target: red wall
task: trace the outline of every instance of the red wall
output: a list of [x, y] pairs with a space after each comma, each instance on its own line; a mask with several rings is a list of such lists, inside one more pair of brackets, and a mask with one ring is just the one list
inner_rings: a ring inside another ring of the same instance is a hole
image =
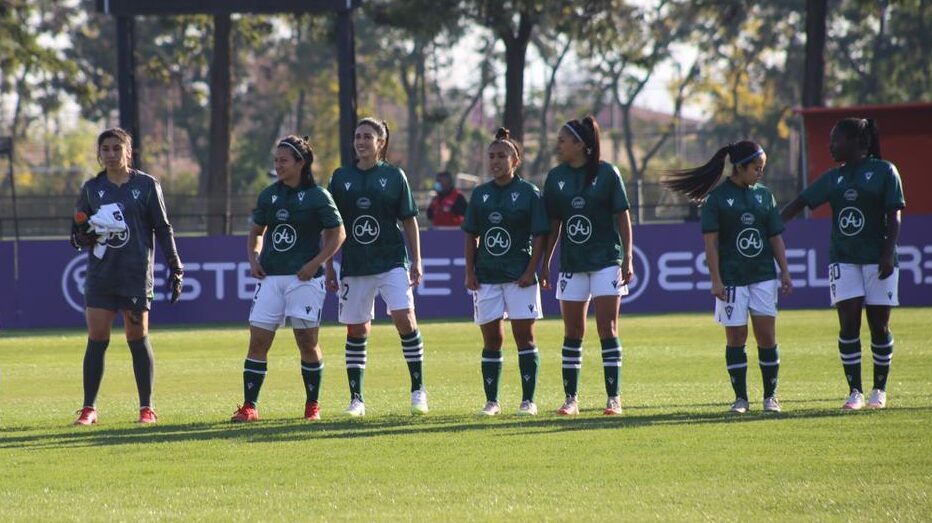
[[[831, 129], [839, 119], [847, 117], [873, 118], [879, 127], [882, 157], [896, 165], [902, 179], [907, 206], [904, 214], [932, 214], [932, 103], [918, 103], [914, 104], [845, 107], [841, 108], [808, 108], [799, 110], [803, 117], [807, 143], [808, 178], [810, 183], [836, 164], [829, 153], [829, 137]], [[830, 216], [829, 206], [825, 205], [812, 214], [818, 217]]]

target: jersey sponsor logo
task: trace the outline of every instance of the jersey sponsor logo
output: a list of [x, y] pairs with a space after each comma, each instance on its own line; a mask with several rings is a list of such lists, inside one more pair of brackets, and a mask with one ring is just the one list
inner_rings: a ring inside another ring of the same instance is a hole
[[559, 181], [558, 184], [559, 190], [561, 190], [562, 191], [565, 185], [565, 182], [563, 181]]
[[385, 189], [387, 184], [387, 178], [380, 178], [379, 181], [379, 183], [382, 189]]
[[503, 221], [503, 217], [500, 213], [496, 211], [489, 214], [488, 219], [490, 223], [495, 224], [499, 224]]
[[753, 214], [749, 213], [743, 213], [740, 218], [741, 223], [748, 226], [754, 224], [755, 220]]
[[142, 192], [138, 189], [133, 189], [131, 192], [134, 199], [134, 200], [138, 200], [139, 197], [141, 193]]
[[586, 242], [590, 239], [592, 232], [592, 226], [591, 222], [586, 216], [580, 215], [574, 215], [567, 220], [566, 230], [567, 238], [574, 243], [578, 244], [582, 244]]
[[493, 227], [488, 230], [485, 235], [484, 242], [487, 251], [493, 256], [501, 256], [507, 253], [511, 246], [511, 241], [510, 234], [504, 229], [500, 227]]
[[380, 233], [380, 229], [378, 221], [372, 215], [361, 215], [354, 220], [352, 230], [354, 239], [359, 243], [365, 245], [375, 242], [378, 238]]
[[725, 201], [728, 203], [729, 207], [733, 206], [734, 202], [734, 200], [733, 198], [729, 198]]
[[585, 200], [583, 197], [577, 196], [572, 199], [570, 204], [572, 208], [577, 210], [581, 209], [585, 207]]
[[865, 223], [865, 219], [861, 210], [855, 207], [845, 207], [839, 212], [838, 219], [838, 226], [841, 233], [846, 236], [854, 236], [861, 232]]
[[854, 202], [857, 198], [858, 196], [858, 192], [854, 189], [848, 189], [843, 193], [843, 197], [846, 201], [850, 202]]
[[290, 224], [279, 224], [272, 232], [273, 248], [275, 251], [282, 252], [286, 252], [296, 245], [297, 237], [296, 231]]
[[759, 231], [757, 229], [748, 227], [742, 230], [738, 235], [736, 239], [736, 246], [739, 253], [744, 256], [749, 258], [753, 258], [759, 255], [763, 249], [764, 243]]
[[482, 194], [482, 200], [484, 204], [487, 200], [488, 200], [489, 196], [488, 194], [484, 194], [483, 196]]
[[[108, 233], [106, 244], [109, 248], [119, 249], [126, 246], [130, 238], [130, 232], [128, 227], [123, 231]], [[113, 219], [117, 222], [125, 222], [123, 211], [124, 208], [122, 204], [118, 203], [119, 210], [112, 213]]]
[[283, 222], [287, 222], [290, 216], [289, 212], [285, 209], [279, 209], [276, 213], [276, 219]]
[[864, 173], [865, 179], [868, 181], [870, 181], [871, 177], [872, 177], [873, 173], [872, 171], [868, 171]]
[[370, 199], [366, 197], [361, 197], [356, 200], [356, 207], [362, 210], [366, 210], [370, 209], [372, 204]]

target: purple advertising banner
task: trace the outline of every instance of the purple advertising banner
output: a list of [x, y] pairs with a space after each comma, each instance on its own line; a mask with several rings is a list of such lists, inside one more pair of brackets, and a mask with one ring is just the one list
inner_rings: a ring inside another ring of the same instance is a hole
[[[19, 280], [14, 279], [12, 242], [0, 242], [0, 329], [84, 326], [82, 286], [87, 254], [74, 251], [66, 240], [37, 240], [19, 242]], [[151, 315], [155, 324], [246, 322], [256, 282], [247, 272], [245, 237], [178, 238], [178, 248], [186, 267], [185, 284], [181, 302], [169, 306], [165, 294], [165, 266], [160, 254], [156, 255], [156, 293]], [[630, 287], [630, 294], [622, 300], [623, 312], [712, 311], [713, 301], [698, 223], [640, 225], [634, 228], [636, 279]], [[459, 231], [423, 231], [421, 239], [425, 281], [415, 291], [416, 306], [419, 318], [448, 318], [471, 319], [473, 301], [464, 287], [463, 236]], [[790, 223], [784, 235], [790, 271], [796, 288], [790, 296], [780, 298], [780, 308], [828, 307], [828, 244], [830, 224], [827, 220], [797, 220]], [[899, 293], [902, 306], [932, 306], [932, 216], [905, 217], [898, 248], [900, 271]], [[542, 291], [545, 317], [557, 316], [559, 310], [553, 291]], [[324, 320], [336, 320], [336, 297], [329, 293], [325, 307]], [[382, 301], [376, 305], [377, 319], [385, 319]]]

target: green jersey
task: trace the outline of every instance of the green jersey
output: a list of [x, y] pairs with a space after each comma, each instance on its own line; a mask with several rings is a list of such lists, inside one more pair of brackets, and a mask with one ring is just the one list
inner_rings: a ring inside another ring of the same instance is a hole
[[827, 202], [831, 204], [833, 218], [830, 251], [831, 263], [874, 264], [879, 263], [886, 235], [887, 211], [906, 207], [900, 176], [896, 168], [891, 162], [870, 158], [854, 166], [846, 165], [829, 170], [803, 191], [801, 196], [811, 209]]
[[[342, 222], [331, 195], [324, 189], [318, 186], [300, 186], [293, 188], [279, 181], [264, 189], [260, 194], [253, 215], [253, 222], [257, 225], [266, 227], [259, 262], [267, 275], [296, 275], [301, 267], [320, 253], [320, 239], [322, 230], [341, 226]], [[315, 275], [316, 278], [324, 273], [322, 268]]]
[[517, 176], [507, 184], [501, 187], [492, 180], [476, 188], [473, 192], [465, 214], [462, 230], [480, 238], [479, 247], [476, 253], [475, 269], [478, 282], [491, 284], [515, 282], [526, 270], [531, 257], [533, 236], [549, 234], [549, 223], [540, 192], [533, 184]]
[[417, 216], [418, 211], [405, 174], [400, 168], [384, 162], [380, 162], [370, 169], [362, 170], [354, 166], [339, 167], [333, 174], [328, 187], [347, 226], [347, 238], [342, 248], [341, 276], [358, 276], [380, 274], [397, 267], [408, 267], [408, 258], [403, 236], [397, 221]]
[[718, 233], [719, 272], [723, 283], [728, 286], [743, 286], [776, 278], [773, 253], [769, 238], [780, 234], [785, 230], [775, 199], [768, 188], [760, 184], [742, 188], [729, 178], [709, 193], [701, 209], [701, 225], [703, 233]]
[[573, 168], [566, 164], [561, 164], [550, 171], [545, 181], [544, 195], [548, 217], [553, 220], [560, 220], [562, 224], [560, 258], [560, 271], [570, 273], [595, 271], [614, 265], [621, 265], [624, 254], [624, 247], [619, 233], [616, 215], [628, 209], [629, 205], [624, 185], [618, 169], [610, 163], [601, 162], [596, 176], [592, 183], [584, 187], [586, 176], [585, 168]]

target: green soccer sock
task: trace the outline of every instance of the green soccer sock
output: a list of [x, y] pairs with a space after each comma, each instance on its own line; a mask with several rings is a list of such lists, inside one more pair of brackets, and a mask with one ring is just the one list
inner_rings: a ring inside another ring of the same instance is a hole
[[747, 355], [745, 350], [745, 346], [726, 346], [726, 366], [736, 398], [748, 399], [746, 383], [747, 363]]
[[503, 359], [502, 350], [497, 350], [483, 349], [481, 359], [481, 370], [484, 389], [487, 401], [494, 402], [498, 401], [499, 386], [502, 368]]
[[622, 357], [622, 348], [619, 339], [616, 337], [601, 339], [602, 357], [604, 374], [605, 388], [608, 397], [614, 397], [619, 396], [621, 375]]
[[562, 375], [565, 395], [570, 396], [577, 396], [578, 390], [578, 383], [581, 370], [582, 358], [582, 340], [578, 339], [564, 338], [562, 350]]
[[872, 339], [872, 352], [874, 367], [874, 389], [885, 390], [893, 355], [894, 345], [894, 340], [891, 332], [888, 331], [884, 337], [880, 339]]
[[401, 342], [403, 354], [408, 366], [411, 383], [411, 392], [423, 389], [423, 379], [422, 366], [424, 350], [423, 349], [423, 342], [419, 330], [415, 329], [412, 333], [401, 335]]
[[778, 382], [779, 367], [780, 363], [778, 345], [771, 348], [766, 348], [758, 347], [758, 352], [759, 364], [762, 376], [763, 384], [764, 398], [774, 397], [776, 393]]
[[861, 343], [859, 338], [845, 339], [839, 337], [838, 342], [839, 351], [846, 379], [849, 386], [849, 390], [863, 392], [861, 376]]
[[313, 362], [306, 362], [301, 360], [301, 372], [304, 384], [306, 395], [306, 401], [309, 403], [318, 401], [324, 365], [323, 361]]
[[363, 401], [363, 385], [367, 356], [367, 337], [356, 338], [347, 336], [345, 344], [345, 361], [348, 380], [351, 395], [351, 399], [356, 398]]
[[260, 390], [267, 373], [267, 361], [263, 361], [246, 358], [244, 364], [243, 380], [244, 382], [244, 404], [251, 404], [253, 407], [257, 405]]
[[536, 346], [531, 345], [518, 351], [519, 366], [522, 388], [522, 401], [529, 401], [533, 402], [535, 394], [540, 362], [538, 350]]

